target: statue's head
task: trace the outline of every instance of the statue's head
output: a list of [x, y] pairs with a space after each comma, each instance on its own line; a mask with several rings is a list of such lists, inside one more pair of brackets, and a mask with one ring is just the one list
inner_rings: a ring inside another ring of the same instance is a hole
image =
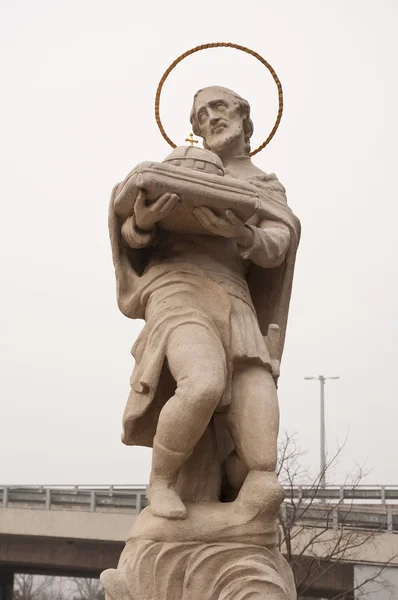
[[250, 104], [236, 93], [226, 88], [218, 86], [212, 86], [200, 90], [195, 94], [190, 119], [194, 134], [203, 138], [204, 147], [218, 154], [222, 154], [225, 149], [237, 143], [240, 137], [244, 142], [244, 150], [245, 154], [250, 154], [250, 139], [253, 133], [253, 123], [250, 117]]

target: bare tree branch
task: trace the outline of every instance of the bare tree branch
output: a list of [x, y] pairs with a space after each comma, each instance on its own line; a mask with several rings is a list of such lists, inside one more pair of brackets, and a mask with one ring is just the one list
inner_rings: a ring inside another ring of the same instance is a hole
[[[298, 595], [305, 595], [333, 569], [348, 562], [353, 562], [362, 548], [376, 543], [377, 537], [386, 528], [381, 525], [376, 527], [371, 522], [367, 530], [357, 519], [355, 499], [355, 493], [367, 474], [363, 466], [359, 465], [345, 479], [343, 495], [337, 489], [333, 500], [327, 499], [322, 492], [322, 480], [324, 475], [336, 467], [347, 440], [340, 444], [334, 454], [327, 462], [324, 472], [312, 477], [307, 469], [302, 466], [302, 457], [306, 454], [297, 447], [296, 436], [285, 433], [279, 448], [279, 459], [277, 471], [285, 490], [285, 501], [279, 513], [280, 527], [280, 545], [293, 571]], [[373, 576], [338, 594], [333, 600], [339, 600], [355, 593], [358, 599], [369, 583], [377, 583], [387, 590], [387, 583], [381, 577], [387, 567], [397, 557], [392, 557], [390, 561], [382, 565]]]

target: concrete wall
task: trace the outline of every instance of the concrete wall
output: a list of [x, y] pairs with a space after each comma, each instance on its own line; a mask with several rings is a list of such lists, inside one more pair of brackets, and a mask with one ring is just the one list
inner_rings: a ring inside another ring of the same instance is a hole
[[87, 540], [124, 542], [136, 518], [135, 514], [103, 513], [63, 510], [45, 510], [13, 508], [0, 508], [0, 534], [49, 537]]
[[96, 576], [104, 569], [116, 566], [124, 545], [124, 541], [136, 518], [134, 514], [96, 513], [76, 511], [21, 509], [5, 508], [0, 510], [0, 567], [12, 568], [12, 570], [24, 572]]
[[124, 546], [123, 542], [100, 542], [43, 537], [33, 537], [0, 535], [0, 566], [15, 572], [91, 577], [99, 576], [102, 570], [116, 567]]
[[[398, 534], [392, 533], [374, 533], [368, 542], [360, 543], [357, 548], [354, 543], [353, 548], [345, 553], [344, 559], [354, 564], [361, 563], [370, 564], [375, 562], [380, 563], [385, 563], [389, 561], [395, 566], [398, 566]], [[293, 531], [293, 553], [300, 556], [306, 547], [305, 555], [310, 556], [313, 545], [310, 541], [316, 538], [316, 551], [318, 555], [328, 555], [336, 542], [336, 533], [333, 529], [315, 528], [305, 528], [297, 527], [296, 531]]]

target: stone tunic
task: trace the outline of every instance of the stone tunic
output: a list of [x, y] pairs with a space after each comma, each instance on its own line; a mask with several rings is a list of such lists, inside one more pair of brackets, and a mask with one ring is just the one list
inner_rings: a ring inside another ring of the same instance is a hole
[[[252, 245], [246, 249], [233, 240], [220, 236], [189, 234], [166, 231], [157, 226], [147, 233], [136, 226], [134, 214], [119, 226], [122, 239], [131, 248], [138, 250], [146, 248], [150, 251], [145, 269], [132, 289], [119, 271], [119, 287], [119, 305], [126, 316], [145, 318], [146, 323], [132, 350], [136, 363], [130, 382], [131, 389], [124, 414], [122, 439], [123, 443], [151, 446], [161, 408], [173, 392], [169, 379], [163, 381], [164, 365], [167, 373], [167, 345], [170, 334], [177, 327], [192, 323], [206, 328], [210, 336], [216, 336], [224, 348], [227, 373], [227, 384], [217, 411], [224, 411], [230, 402], [234, 365], [238, 362], [254, 362], [271, 370], [269, 353], [258, 322], [246, 277], [253, 277], [253, 267], [273, 271], [275, 267], [283, 266], [283, 271], [276, 268], [278, 286], [287, 281], [281, 308], [282, 327], [286, 324], [286, 301], [290, 296], [290, 277], [294, 260], [289, 257], [287, 279], [283, 279], [286, 267], [285, 256], [294, 257], [299, 228], [286, 205], [283, 188], [272, 176], [265, 176], [266, 182], [257, 177], [252, 180], [260, 188], [262, 201], [259, 211], [245, 224], [252, 231]], [[275, 186], [281, 196], [280, 200], [268, 195]], [[281, 323], [276, 314], [269, 323]], [[118, 266], [118, 248], [114, 245]], [[274, 294], [270, 302], [276, 302]]]
[[268, 267], [277, 266], [284, 259], [290, 240], [289, 230], [282, 222], [268, 221], [265, 229], [257, 226], [258, 217], [255, 216], [248, 222], [253, 234], [253, 242], [250, 248], [245, 249], [232, 240], [217, 236], [187, 234], [165, 231], [159, 228], [155, 234], [155, 228], [150, 232], [142, 232], [135, 226], [134, 216], [125, 239], [131, 247], [143, 247], [149, 244], [153, 245], [152, 256], [144, 272], [148, 274], [154, 266], [167, 265], [172, 268], [172, 264], [188, 263], [202, 269], [205, 276], [218, 284], [227, 292], [231, 299], [230, 326], [230, 352], [234, 362], [253, 360], [270, 368], [270, 357], [262, 334], [261, 334], [245, 276], [248, 266], [253, 260], [261, 266]]
[[147, 272], [155, 265], [185, 262], [201, 268], [206, 276], [219, 285], [230, 297], [231, 302], [230, 317], [230, 349], [231, 357], [234, 362], [253, 360], [261, 363], [269, 368], [270, 362], [268, 350], [259, 328], [256, 316], [245, 277], [245, 273], [250, 261], [242, 256], [236, 242], [225, 238], [201, 235], [181, 234], [173, 232], [159, 231], [151, 259], [146, 270]]

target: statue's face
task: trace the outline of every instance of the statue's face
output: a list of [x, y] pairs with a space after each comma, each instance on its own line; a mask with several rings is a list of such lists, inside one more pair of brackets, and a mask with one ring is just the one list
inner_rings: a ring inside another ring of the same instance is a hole
[[195, 112], [201, 133], [207, 148], [217, 153], [221, 151], [235, 141], [238, 137], [243, 135], [243, 120], [237, 100], [226, 91], [215, 87], [202, 90], [195, 99]]

